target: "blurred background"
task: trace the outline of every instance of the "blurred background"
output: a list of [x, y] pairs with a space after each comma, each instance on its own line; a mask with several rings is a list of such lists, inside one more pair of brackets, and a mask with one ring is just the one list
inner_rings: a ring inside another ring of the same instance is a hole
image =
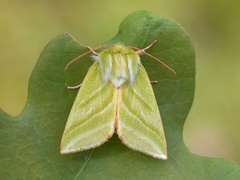
[[235, 0], [180, 0], [176, 1], [164, 0], [123, 0], [119, 1], [109, 0], [93, 1], [73, 0], [69, 1], [63, 0], [43, 0], [39, 1], [33, 0], [16, 0], [6, 1], [2, 0], [0, 4], [0, 101], [0, 107], [13, 116], [20, 113], [26, 101], [28, 85], [28, 80], [39, 55], [46, 44], [54, 37], [65, 32], [69, 32], [80, 42], [85, 45], [96, 46], [114, 36], [117, 32], [119, 24], [128, 14], [136, 10], [148, 10], [157, 15], [169, 16], [179, 22], [188, 32], [195, 45], [196, 51], [196, 90], [194, 103], [186, 122], [183, 135], [185, 143], [192, 152], [202, 155], [221, 157], [225, 157], [240, 163], [240, 59], [240, 23], [239, 19], [240, 15], [240, 1]]

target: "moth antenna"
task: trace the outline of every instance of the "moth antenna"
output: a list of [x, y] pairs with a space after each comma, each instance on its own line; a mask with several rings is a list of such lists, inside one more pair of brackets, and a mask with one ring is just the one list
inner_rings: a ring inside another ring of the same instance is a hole
[[155, 60], [161, 64], [176, 75], [176, 72], [166, 64], [156, 57], [144, 51], [146, 50], [153, 46], [153, 45], [157, 43], [157, 40], [154, 40], [153, 42], [146, 47], [142, 49], [140, 49], [136, 47], [132, 46], [127, 46], [129, 47], [137, 50], [136, 53], [140, 54], [144, 54], [150, 57]]
[[97, 50], [107, 46], [113, 46], [109, 44], [105, 44], [100, 46], [99, 46], [95, 48], [88, 47], [86, 47], [90, 50], [86, 52], [82, 54], [81, 54], [72, 60], [66, 65], [65, 70], [73, 63], [84, 56], [90, 53], [92, 53], [96, 55], [97, 55], [99, 54], [95, 51]]
[[159, 59], [152, 55], [144, 51], [143, 54], [144, 54], [150, 57], [160, 63], [165, 67], [176, 75], [176, 72], [166, 64]]
[[66, 65], [65, 70], [73, 63], [79, 59], [80, 58], [90, 53], [91, 52], [93, 51], [90, 50], [78, 56], [72, 60]]

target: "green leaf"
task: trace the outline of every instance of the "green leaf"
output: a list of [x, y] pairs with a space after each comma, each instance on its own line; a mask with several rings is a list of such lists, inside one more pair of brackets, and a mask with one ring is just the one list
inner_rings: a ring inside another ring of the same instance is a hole
[[147, 52], [159, 58], [177, 72], [176, 76], [151, 58], [142, 55], [141, 59], [151, 80], [158, 80], [158, 84], [154, 84], [153, 86], [160, 110], [163, 122], [168, 148], [168, 160], [159, 160], [132, 150], [123, 145], [116, 135], [103, 145], [97, 148], [87, 151], [66, 155], [60, 155], [60, 141], [68, 115], [78, 90], [68, 90], [67, 85], [73, 86], [79, 84], [83, 79], [92, 63], [89, 56], [82, 58], [73, 64], [65, 71], [66, 64], [76, 56], [86, 51], [88, 49], [81, 45], [70, 35], [66, 33], [51, 40], [42, 52], [36, 65], [33, 70], [29, 83], [28, 98], [25, 108], [18, 116], [12, 117], [0, 110], [0, 179], [171, 179], [240, 179], [240, 169], [239, 165], [226, 159], [203, 157], [190, 153], [184, 145], [182, 137], [183, 125], [192, 104], [194, 95], [195, 75], [194, 48], [185, 30], [178, 24], [169, 18], [156, 16], [146, 11], [138, 11], [129, 15], [121, 24], [117, 35], [106, 43], [121, 43], [142, 48], [157, 38], [158, 43], [151, 48]]

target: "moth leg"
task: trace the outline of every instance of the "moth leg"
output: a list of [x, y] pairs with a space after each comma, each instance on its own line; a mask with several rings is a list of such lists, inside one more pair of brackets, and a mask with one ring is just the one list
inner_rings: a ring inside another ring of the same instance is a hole
[[94, 49], [89, 46], [87, 47], [93, 54], [98, 55], [98, 53], [94, 51]]
[[151, 47], [156, 43], [157, 43], [157, 40], [154, 40], [153, 42], [146, 47], [142, 49], [138, 49], [136, 52], [137, 54], [141, 54], [145, 53], [145, 50], [149, 49]]
[[151, 84], [157, 84], [159, 82], [156, 80], [152, 80], [151, 82], [150, 80]]
[[76, 89], [80, 88], [80, 87], [82, 83], [81, 84], [74, 86], [69, 86], [66, 88], [71, 89]]

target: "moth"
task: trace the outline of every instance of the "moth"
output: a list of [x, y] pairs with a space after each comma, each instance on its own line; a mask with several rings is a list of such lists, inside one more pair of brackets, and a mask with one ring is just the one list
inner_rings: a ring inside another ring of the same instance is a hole
[[[86, 150], [97, 147], [109, 140], [115, 131], [123, 144], [132, 149], [159, 159], [167, 159], [167, 146], [163, 127], [160, 114], [150, 80], [145, 69], [141, 63], [139, 55], [144, 54], [156, 60], [175, 74], [176, 72], [157, 58], [146, 52], [145, 51], [154, 45], [158, 41], [154, 40], [150, 45], [142, 49], [131, 46], [125, 46], [120, 44], [108, 45], [104, 45], [94, 49], [89, 47], [89, 51], [72, 60], [66, 67], [66, 68], [78, 59], [88, 54], [93, 53], [95, 62], [88, 71], [82, 83], [71, 110], [62, 137], [60, 150], [61, 154], [67, 154]], [[104, 47], [109, 47], [99, 53], [95, 51]], [[78, 85], [70, 88], [70, 89], [79, 87]]]

